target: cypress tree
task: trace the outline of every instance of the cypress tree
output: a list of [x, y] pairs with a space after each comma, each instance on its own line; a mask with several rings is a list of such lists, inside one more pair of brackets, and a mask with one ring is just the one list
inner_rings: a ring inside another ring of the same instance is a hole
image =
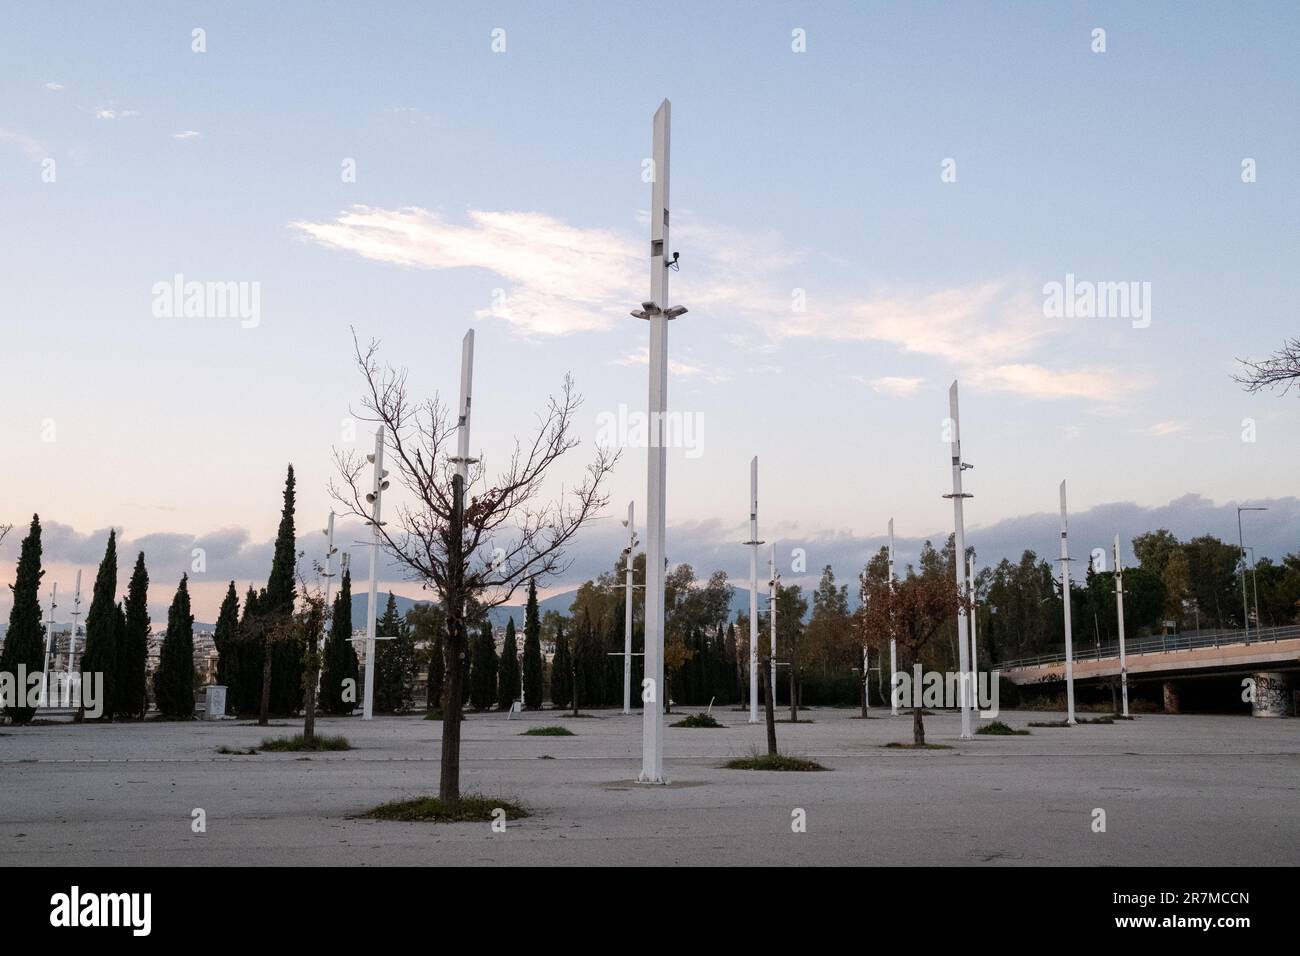
[[28, 686], [17, 685], [20, 664], [29, 676], [41, 672], [44, 652], [44, 629], [41, 623], [39, 589], [43, 572], [41, 568], [41, 529], [38, 515], [33, 515], [28, 535], [22, 541], [15, 582], [11, 587], [13, 599], [9, 623], [0, 657], [0, 671], [12, 675], [15, 697], [11, 700], [0, 700], [6, 714], [16, 724], [26, 723], [33, 718], [36, 708], [26, 707]]
[[427, 658], [426, 711], [433, 713], [442, 710], [446, 671], [445, 649], [446, 619], [442, 608], [436, 604], [416, 605], [407, 615], [416, 642], [424, 645]]
[[232, 657], [231, 682], [228, 686], [228, 700], [230, 708], [237, 714], [250, 714], [258, 712], [260, 708], [263, 655], [262, 637], [259, 623], [258, 594], [250, 583], [244, 602], [243, 611], [235, 641], [232, 646]]
[[[285, 634], [283, 626], [293, 614], [296, 595], [295, 579], [297, 560], [294, 516], [295, 512], [295, 479], [293, 466], [289, 464], [284, 488], [282, 513], [275, 544], [272, 565], [267, 585], [259, 602], [259, 613], [264, 619], [264, 641], [275, 631]], [[303, 657], [306, 647], [300, 638], [274, 640], [271, 647], [272, 663], [270, 703], [270, 712], [280, 714], [293, 714], [301, 710], [303, 703]]]
[[161, 646], [159, 664], [153, 678], [155, 699], [160, 714], [169, 717], [189, 717], [193, 715], [196, 678], [193, 661], [193, 620], [187, 583], [187, 575], [183, 575], [168, 613], [167, 629]]
[[381, 712], [404, 712], [413, 704], [414, 646], [408, 623], [398, 614], [394, 595], [389, 592], [385, 613], [377, 622], [377, 634], [393, 639], [376, 642], [375, 709]]
[[498, 710], [511, 711], [514, 702], [520, 698], [520, 671], [516, 633], [513, 616], [508, 621], [499, 664], [497, 698]]
[[125, 717], [142, 717], [147, 709], [147, 663], [150, 622], [147, 600], [149, 580], [143, 552], [139, 552], [129, 585], [124, 608], [124, 627], [118, 647], [118, 693], [115, 707], [118, 715]]
[[572, 665], [568, 643], [563, 628], [563, 622], [556, 622], [555, 648], [552, 661], [551, 684], [551, 696], [553, 708], [566, 709], [572, 698]]
[[496, 699], [497, 669], [497, 655], [490, 621], [485, 617], [481, 624], [479, 637], [475, 643], [472, 657], [470, 702], [477, 710], [489, 710]]
[[530, 580], [525, 616], [525, 635], [523, 652], [522, 675], [524, 706], [531, 710], [541, 709], [543, 700], [543, 661], [541, 649], [541, 628], [535, 581]]
[[85, 641], [81, 664], [82, 681], [92, 680], [95, 673], [102, 674], [102, 695], [103, 719], [111, 721], [116, 708], [117, 699], [116, 598], [117, 560], [115, 530], [111, 530], [104, 558], [99, 565], [91, 603], [87, 613]]
[[233, 579], [220, 607], [214, 631], [214, 644], [218, 655], [217, 672], [217, 684], [227, 687], [228, 698], [235, 680], [235, 659], [238, 636], [239, 603]]
[[[352, 602], [350, 569], [344, 565], [340, 590], [334, 599], [330, 633], [326, 645], [322, 675], [322, 708], [325, 712], [336, 715], [350, 714], [356, 704], [359, 673], [359, 662], [352, 641]], [[351, 679], [350, 686], [344, 684]]]

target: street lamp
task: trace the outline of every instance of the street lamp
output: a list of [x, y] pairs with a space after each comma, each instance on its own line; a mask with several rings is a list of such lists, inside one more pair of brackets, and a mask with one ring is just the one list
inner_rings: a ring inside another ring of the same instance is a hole
[[1251, 507], [1243, 507], [1239, 506], [1236, 508], [1239, 534], [1239, 544], [1241, 568], [1241, 576], [1243, 600], [1243, 624], [1246, 639], [1249, 640], [1249, 613], [1246, 587], [1245, 572], [1246, 567], [1245, 560], [1245, 550], [1243, 538], [1241, 514], [1245, 511], [1267, 511], [1266, 507], [1255, 506]]

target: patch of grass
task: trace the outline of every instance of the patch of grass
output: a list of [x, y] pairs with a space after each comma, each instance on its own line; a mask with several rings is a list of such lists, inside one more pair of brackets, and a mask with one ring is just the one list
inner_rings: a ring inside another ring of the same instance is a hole
[[954, 749], [949, 745], [927, 743], [918, 745], [913, 743], [893, 742], [882, 745], [886, 748], [891, 749], [926, 750], [939, 750]]
[[383, 804], [361, 815], [365, 818], [394, 821], [447, 823], [456, 822], [494, 822], [494, 811], [499, 809], [504, 811], [507, 820], [516, 820], [530, 816], [526, 809], [515, 802], [468, 793], [456, 801], [444, 801], [437, 797], [422, 797]]
[[562, 726], [556, 725], [548, 725], [550, 726], [532, 727], [519, 735], [528, 736], [559, 737], [576, 736], [573, 732]]
[[1028, 727], [1035, 728], [1061, 728], [1070, 726], [1066, 720], [1059, 720], [1057, 721], [1032, 721], [1028, 723]]
[[1031, 731], [1013, 728], [1001, 721], [994, 721], [978, 728], [975, 733], [981, 735], [1029, 735]]
[[693, 728], [721, 728], [724, 726], [709, 714], [701, 712], [696, 714], [691, 715], [680, 721], [671, 724], [672, 727]]
[[1131, 721], [1135, 719], [1133, 716], [1127, 716], [1117, 713], [1110, 715], [1112, 720], [1116, 720]]
[[[1103, 725], [1114, 724], [1114, 718], [1110, 716], [1101, 716], [1103, 717], [1091, 718], [1080, 717], [1076, 718], [1076, 724], [1082, 725], [1086, 724]], [[1056, 721], [1030, 722], [1028, 727], [1049, 728], [1059, 728], [1071, 726], [1066, 720], [1058, 720]]]
[[537, 759], [546, 760], [552, 760], [557, 759], [550, 755], [544, 754], [538, 757]]
[[263, 740], [259, 749], [263, 751], [274, 752], [303, 752], [344, 751], [353, 749], [344, 736], [315, 735], [312, 740], [308, 741], [300, 734], [287, 738], [268, 738]]
[[830, 769], [810, 760], [781, 754], [771, 755], [765, 754], [733, 759], [724, 765], [725, 769], [800, 772], [826, 771]]
[[256, 748], [233, 748], [223, 745], [215, 749], [218, 754], [229, 755], [256, 755], [258, 752]]
[[1113, 724], [1115, 717], [1108, 715], [1095, 718], [1078, 718], [1076, 722], [1080, 724], [1095, 724], [1106, 725]]
[[773, 722], [780, 724], [788, 724], [792, 723], [805, 724], [812, 724], [816, 722], [815, 720], [802, 718], [796, 720], [792, 720], [789, 718], [776, 718]]

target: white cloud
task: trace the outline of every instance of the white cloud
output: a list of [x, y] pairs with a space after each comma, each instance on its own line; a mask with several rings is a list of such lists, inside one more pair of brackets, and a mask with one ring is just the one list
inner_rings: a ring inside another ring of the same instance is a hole
[[49, 155], [44, 145], [34, 138], [21, 133], [0, 127], [0, 143], [11, 143], [17, 146], [29, 160], [39, 163]]
[[56, 82], [48, 82], [44, 85], [46, 90], [57, 92], [63, 91], [65, 88], [63, 84]]
[[199, 138], [201, 134], [198, 131], [191, 130], [184, 131], [172, 134], [172, 138], [179, 140], [186, 140]]
[[[729, 370], [718, 368], [706, 368], [682, 362], [670, 356], [668, 362], [669, 371], [673, 374], [683, 377], [698, 377], [712, 384], [720, 384], [731, 380], [732, 375]], [[615, 364], [627, 366], [636, 365], [648, 365], [648, 347], [641, 347], [638, 351], [627, 354], [621, 358], [615, 360]]]
[[138, 110], [117, 110], [109, 108], [102, 108], [95, 111], [96, 118], [103, 120], [110, 120], [134, 117], [139, 115]]
[[919, 377], [886, 376], [871, 380], [869, 383], [875, 391], [897, 396], [907, 396], [916, 392], [925, 379]]
[[1131, 429], [1131, 433], [1152, 437], [1165, 437], [1180, 434], [1186, 432], [1189, 426], [1186, 422], [1170, 420], [1155, 423], [1147, 427]]
[[540, 213], [469, 211], [467, 224], [451, 223], [438, 212], [415, 208], [387, 210], [358, 206], [338, 214], [332, 222], [317, 223], [298, 221], [289, 224], [312, 241], [378, 261], [425, 269], [483, 268], [510, 282], [501, 301], [476, 313], [480, 317], [497, 317], [523, 332], [557, 334], [603, 329], [624, 318], [638, 300], [632, 293], [644, 271], [637, 257], [640, 247], [625, 237], [606, 230], [575, 227]]

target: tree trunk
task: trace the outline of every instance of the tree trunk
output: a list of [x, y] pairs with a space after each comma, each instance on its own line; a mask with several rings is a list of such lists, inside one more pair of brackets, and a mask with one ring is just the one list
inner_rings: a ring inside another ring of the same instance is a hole
[[868, 683], [869, 675], [867, 667], [867, 660], [864, 653], [863, 666], [863, 670], [861, 706], [861, 717], [865, 719], [869, 717], [868, 701]]
[[795, 663], [792, 661], [790, 669], [790, 719], [792, 723], [798, 723], [798, 703], [797, 670]]
[[925, 743], [925, 735], [923, 723], [923, 707], [919, 701], [914, 699], [912, 708], [913, 716], [913, 743], [917, 746], [923, 746]]
[[448, 584], [446, 598], [448, 641], [443, 724], [441, 746], [439, 798], [446, 802], [456, 802], [460, 799], [459, 772], [461, 733], [461, 715], [463, 703], [462, 668], [465, 656], [464, 599], [462, 588], [464, 571], [463, 560], [464, 479], [456, 474], [453, 478], [453, 505], [449, 532]]
[[258, 726], [269, 726], [269, 705], [272, 671], [272, 651], [270, 642], [264, 642], [264, 662], [263, 666], [260, 710]]
[[304, 676], [304, 723], [303, 736], [305, 741], [312, 741], [314, 736], [316, 709], [316, 695], [319, 670], [314, 669], [307, 672]]
[[778, 755], [774, 711], [774, 697], [771, 682], [768, 676], [769, 668], [763, 665], [759, 673], [760, 682], [763, 686], [765, 710], [768, 756], [774, 756]]

